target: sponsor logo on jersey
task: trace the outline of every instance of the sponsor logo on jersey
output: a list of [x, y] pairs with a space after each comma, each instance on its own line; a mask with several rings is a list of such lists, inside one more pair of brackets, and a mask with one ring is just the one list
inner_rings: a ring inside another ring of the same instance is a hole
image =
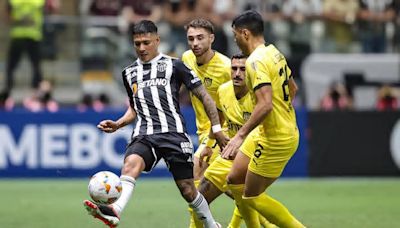
[[142, 89], [146, 87], [157, 86], [166, 86], [168, 82], [168, 80], [164, 78], [155, 78], [153, 79], [152, 79], [141, 82], [138, 83], [137, 88], [138, 90]]

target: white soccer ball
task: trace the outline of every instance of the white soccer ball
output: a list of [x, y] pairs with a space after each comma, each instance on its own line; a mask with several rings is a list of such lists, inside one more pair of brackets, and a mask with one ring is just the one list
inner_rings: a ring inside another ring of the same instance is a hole
[[119, 177], [115, 174], [111, 172], [107, 171], [100, 171], [92, 176], [89, 182], [88, 188], [89, 194], [93, 201], [100, 204], [111, 204], [117, 200], [120, 196], [122, 191], [122, 185]]

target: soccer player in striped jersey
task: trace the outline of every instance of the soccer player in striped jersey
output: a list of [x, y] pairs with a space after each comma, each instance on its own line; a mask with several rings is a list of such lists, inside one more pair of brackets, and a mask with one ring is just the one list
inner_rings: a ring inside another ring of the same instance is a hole
[[[193, 145], [186, 132], [184, 120], [180, 112], [178, 99], [180, 86], [184, 84], [202, 103], [213, 126], [220, 126], [217, 109], [214, 102], [207, 92], [197, 76], [179, 60], [158, 52], [158, 48], [160, 41], [156, 26], [152, 21], [144, 20], [136, 24], [134, 28], [133, 39], [134, 45], [138, 58], [135, 62], [123, 70], [122, 77], [131, 104], [124, 115], [116, 121], [110, 120], [104, 120], [99, 123], [98, 128], [107, 133], [113, 132], [137, 120], [130, 144], [126, 147], [124, 163], [121, 172], [122, 192], [121, 197], [111, 205], [97, 205], [86, 199], [83, 204], [89, 213], [111, 227], [116, 227], [119, 223], [121, 214], [131, 197], [136, 184], [136, 180], [142, 172], [150, 172], [162, 157], [166, 163], [182, 196], [207, 228], [221, 227], [214, 220], [207, 203], [202, 194], [197, 191], [193, 181], [193, 163], [192, 159]], [[223, 148], [226, 141], [220, 127], [214, 127], [214, 136]]]
[[[243, 193], [243, 183], [234, 183], [234, 171], [241, 157], [236, 156], [231, 173], [228, 176], [228, 186], [234, 197], [240, 211], [247, 225], [249, 221], [246, 215], [248, 211], [255, 210], [270, 221], [280, 227], [305, 227], [282, 204], [265, 193], [266, 189], [280, 176], [286, 164], [296, 151], [299, 141], [299, 134], [296, 122], [295, 111], [291, 102], [295, 95], [297, 88], [285, 58], [274, 45], [265, 43], [263, 32], [264, 27], [261, 15], [254, 11], [245, 11], [233, 20], [232, 27], [235, 41], [244, 54], [249, 55], [246, 64], [246, 83], [255, 105], [254, 109], [248, 120], [239, 130], [224, 149], [222, 153], [223, 156], [232, 156], [244, 141], [248, 141], [250, 132], [258, 126], [260, 130], [256, 145], [245, 176], [245, 184]], [[244, 175], [242, 172], [236, 175]]]
[[[182, 56], [182, 60], [189, 68], [195, 72], [202, 82], [205, 88], [215, 102], [216, 99], [217, 90], [220, 85], [230, 80], [230, 59], [222, 54], [212, 49], [212, 44], [214, 40], [214, 27], [210, 21], [203, 19], [194, 19], [185, 26], [187, 33], [187, 39], [190, 50], [186, 51]], [[197, 187], [203, 175], [205, 170], [208, 166], [214, 160], [221, 150], [214, 139], [209, 139], [209, 134], [212, 128], [212, 124], [206, 114], [205, 108], [200, 100], [192, 93], [190, 93], [191, 102], [195, 112], [196, 118], [197, 135], [198, 135], [200, 145], [194, 156], [194, 177], [195, 185]], [[199, 160], [200, 152], [204, 149], [209, 150], [209, 155], [205, 162]], [[190, 227], [198, 227], [203, 225], [197, 223], [196, 226], [191, 218]], [[207, 147], [206, 142], [208, 142], [209, 147]]]

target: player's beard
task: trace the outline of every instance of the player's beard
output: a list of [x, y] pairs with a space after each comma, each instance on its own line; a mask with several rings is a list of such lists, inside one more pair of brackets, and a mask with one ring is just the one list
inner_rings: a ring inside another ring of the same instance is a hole
[[247, 48], [247, 46], [244, 42], [240, 40], [236, 40], [236, 43], [239, 48], [243, 53], [243, 54], [248, 55], [250, 54]]
[[194, 52], [194, 53], [196, 57], [199, 57], [205, 54], [209, 49], [210, 48], [203, 48], [205, 49], [200, 49], [200, 52], [195, 53], [197, 52]]

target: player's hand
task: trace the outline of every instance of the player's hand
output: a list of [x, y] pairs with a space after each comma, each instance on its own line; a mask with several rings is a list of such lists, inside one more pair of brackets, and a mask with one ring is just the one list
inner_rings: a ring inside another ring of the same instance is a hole
[[[206, 146], [201, 152], [200, 154], [199, 163], [199, 167], [202, 168], [204, 162], [207, 163], [208, 163], [213, 153], [212, 149], [210, 147]], [[206, 159], [206, 160], [203, 159], [207, 158]]]
[[221, 155], [223, 158], [228, 159], [232, 157], [234, 158], [236, 156], [237, 152], [237, 151], [243, 142], [244, 140], [245, 139], [237, 134], [229, 141], [229, 142], [225, 147], [222, 152]]
[[98, 128], [104, 132], [109, 133], [116, 132], [114, 131], [118, 130], [118, 125], [115, 121], [109, 120], [104, 120], [100, 122], [97, 126]]
[[218, 144], [221, 149], [221, 150], [226, 146], [229, 141], [229, 139], [222, 131], [218, 131], [220, 132], [217, 132], [213, 134], [215, 138], [216, 139]]
[[221, 157], [227, 160], [234, 160], [239, 150], [238, 148], [237, 150], [236, 150], [231, 153], [230, 152], [228, 153], [221, 152]]

